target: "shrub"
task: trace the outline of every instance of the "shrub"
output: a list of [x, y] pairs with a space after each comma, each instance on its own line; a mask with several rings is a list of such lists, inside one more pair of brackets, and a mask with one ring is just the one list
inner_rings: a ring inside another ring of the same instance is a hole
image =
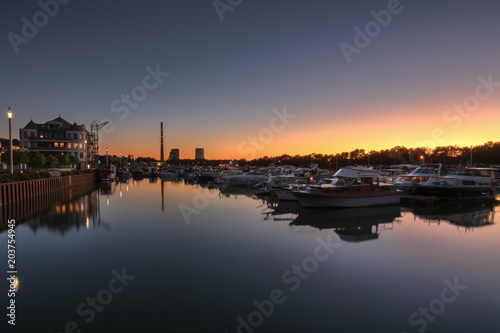
[[17, 174], [14, 174], [7, 173], [3, 174], [0, 174], [0, 183], [5, 183], [19, 181], [19, 178]]
[[40, 171], [39, 174], [40, 174], [40, 178], [51, 178], [51, 176], [49, 172], [47, 171], [49, 170], [43, 170], [45, 171]]

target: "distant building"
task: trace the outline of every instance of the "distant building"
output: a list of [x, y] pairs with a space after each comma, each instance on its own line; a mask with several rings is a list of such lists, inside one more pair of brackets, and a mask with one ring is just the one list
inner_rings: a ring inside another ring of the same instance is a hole
[[179, 160], [180, 158], [180, 153], [179, 149], [175, 148], [173, 149], [171, 149], [169, 156], [169, 160]]
[[[10, 142], [8, 138], [7, 139], [3, 138], [0, 138], [0, 153], [3, 153], [9, 150], [10, 150]], [[13, 146], [13, 150], [19, 150], [20, 143], [18, 139], [14, 139], [12, 140]]]
[[195, 159], [205, 159], [204, 152], [204, 148], [196, 148], [195, 151]]
[[36, 123], [31, 120], [25, 127], [19, 130], [20, 140], [20, 150], [25, 152], [34, 151], [38, 151], [47, 156], [63, 154], [68, 156], [73, 155], [77, 157], [80, 161], [80, 168], [86, 168], [86, 164], [90, 162], [91, 158], [92, 140], [92, 136], [86, 129], [85, 125], [72, 124], [60, 117], [41, 124]]
[[[10, 139], [0, 138], [0, 154], [7, 153], [10, 149]], [[12, 140], [13, 146], [13, 151], [19, 150], [19, 140], [15, 139]], [[0, 162], [0, 170], [7, 170], [9, 166], [5, 163], [1, 161]]]

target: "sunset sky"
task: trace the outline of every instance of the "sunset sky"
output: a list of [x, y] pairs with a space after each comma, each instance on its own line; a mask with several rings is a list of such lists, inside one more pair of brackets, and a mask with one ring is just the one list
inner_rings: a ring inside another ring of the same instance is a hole
[[[37, 1], [14, 1], [0, 13], [1, 48], [0, 103], [5, 111], [0, 124], [0, 137], [8, 137], [7, 107], [11, 106], [14, 113], [14, 135], [32, 119], [39, 124], [60, 116], [71, 122], [84, 123], [89, 129], [92, 121], [111, 121], [110, 127], [101, 132], [101, 154], [108, 146], [110, 154], [129, 154], [159, 158], [160, 140], [160, 122], [164, 121], [166, 157], [171, 148], [179, 148], [181, 158], [193, 158], [195, 148], [204, 147], [206, 158], [250, 158], [285, 154], [334, 153], [356, 149], [377, 150], [402, 145], [407, 147], [453, 145], [469, 146], [499, 140], [500, 104], [500, 1], [424, 0], [316, 1], [220, 0], [216, 11], [213, 0], [169, 1], [83, 1], [43, 0], [51, 15], [40, 13], [43, 9]], [[39, 25], [35, 34], [28, 26], [35, 21]]]

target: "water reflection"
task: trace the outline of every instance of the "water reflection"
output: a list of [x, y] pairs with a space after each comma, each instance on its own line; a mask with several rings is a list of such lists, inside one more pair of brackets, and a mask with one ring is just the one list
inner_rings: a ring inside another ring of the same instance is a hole
[[[398, 206], [345, 209], [303, 209], [295, 202], [281, 202], [272, 198], [257, 198], [251, 189], [233, 189], [221, 192], [211, 186], [159, 179], [155, 184], [146, 179], [128, 180], [93, 188], [90, 192], [53, 205], [19, 228], [18, 237], [23, 246], [20, 271], [20, 318], [30, 318], [20, 322], [20, 331], [61, 331], [75, 313], [75, 307], [89, 295], [93, 297], [109, 279], [110, 269], [123, 266], [138, 278], [88, 327], [82, 318], [76, 318], [86, 331], [99, 332], [141, 330], [144, 321], [159, 326], [165, 323], [165, 313], [172, 314], [168, 319], [171, 330], [178, 332], [223, 332], [235, 327], [235, 318], [256, 312], [253, 300], [261, 301], [277, 288], [287, 291], [282, 280], [283, 272], [302, 263], [304, 268], [311, 263], [319, 238], [326, 240], [335, 232], [344, 245], [317, 269], [312, 271], [300, 290], [291, 295], [285, 306], [275, 307], [282, 315], [268, 317], [259, 332], [295, 331], [289, 318], [300, 318], [304, 332], [342, 331], [365, 332], [372, 330], [383, 332], [399, 332], [407, 325], [409, 314], [436, 297], [443, 280], [458, 276], [460, 282], [470, 286], [465, 297], [445, 310], [457, 318], [457, 326], [469, 324], [472, 316], [462, 317], [460, 313], [474, 313], [478, 301], [491, 310], [498, 302], [494, 292], [498, 275], [497, 266], [484, 264], [495, 260], [500, 229], [493, 225], [493, 206], [446, 208], [412, 207], [402, 209]], [[195, 207], [192, 199], [204, 194], [208, 202], [191, 224], [185, 224], [177, 206], [182, 203]], [[473, 226], [491, 226], [476, 232], [464, 242], [451, 223], [462, 229], [469, 223]], [[454, 331], [442, 320], [433, 323], [433, 331]], [[429, 228], [421, 221], [448, 222], [438, 231]], [[54, 275], [63, 272], [66, 281], [51, 289]], [[105, 227], [113, 226], [112, 232], [85, 232], [97, 226]], [[479, 314], [471, 327], [486, 322]], [[32, 233], [41, 227], [57, 231]], [[346, 246], [346, 242], [361, 242], [362, 246]], [[335, 312], [335, 326], [330, 320]], [[145, 308], [136, 304], [151, 304]], [[48, 297], [57, 301], [47, 303]], [[191, 321], [194, 313], [198, 320]]]
[[55, 205], [50, 209], [30, 219], [27, 223], [31, 229], [35, 232], [41, 227], [44, 227], [52, 231], [56, 231], [64, 235], [69, 230], [74, 228], [79, 231], [82, 228], [88, 230], [92, 227], [98, 227], [103, 226], [109, 228], [109, 227], [102, 223], [100, 216], [99, 195], [99, 191], [92, 191], [92, 192], [65, 202], [59, 203]]
[[429, 224], [434, 223], [439, 224], [443, 221], [465, 228], [466, 231], [471, 231], [473, 228], [494, 225], [495, 209], [495, 205], [481, 204], [483, 205], [441, 205], [437, 207], [411, 207], [406, 209], [412, 212], [414, 216]]
[[295, 220], [301, 209], [300, 204], [296, 201], [281, 201], [277, 199], [271, 198], [267, 198], [266, 203], [267, 201], [267, 207], [269, 210], [262, 213], [264, 216], [264, 220], [283, 221], [291, 221]]
[[394, 221], [399, 222], [398, 218], [401, 216], [401, 211], [399, 206], [382, 206], [380, 207], [369, 207], [336, 209], [301, 209], [296, 219], [289, 224], [292, 226], [310, 226], [319, 229], [333, 229], [343, 241], [352, 242], [359, 242], [374, 239], [378, 239], [379, 233], [379, 229], [387, 230], [392, 228]]
[[[31, 198], [8, 205], [2, 206], [0, 218], [0, 230], [6, 230], [8, 219], [15, 219], [17, 224], [22, 223], [29, 218], [33, 217], [29, 222], [30, 226], [35, 229], [41, 224], [52, 225], [58, 224], [50, 218], [46, 217], [47, 215], [62, 216], [61, 221], [67, 221], [68, 225], [75, 224], [78, 219], [78, 225], [87, 225], [87, 218], [95, 215], [96, 211], [94, 198], [84, 199], [88, 194], [92, 196], [97, 186], [93, 182], [88, 184], [68, 189], [61, 190]], [[68, 219], [64, 218], [67, 214]]]
[[254, 193], [255, 189], [254, 188], [244, 187], [229, 187], [227, 188], [223, 188], [219, 189], [220, 193], [224, 196], [229, 198], [230, 197], [234, 197], [234, 199], [236, 199], [240, 196], [251, 198], [257, 198]]

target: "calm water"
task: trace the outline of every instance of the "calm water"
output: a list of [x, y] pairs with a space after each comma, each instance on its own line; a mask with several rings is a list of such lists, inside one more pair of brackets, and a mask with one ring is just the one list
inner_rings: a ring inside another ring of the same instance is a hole
[[[259, 199], [246, 190], [226, 192], [178, 182], [145, 180], [114, 184], [110, 189], [96, 190], [27, 218], [17, 220], [16, 234], [18, 275], [21, 282], [16, 298], [16, 332], [141, 332], [153, 329], [169, 332], [498, 332], [500, 327], [500, 223], [496, 222], [498, 207], [447, 207], [432, 210], [389, 207], [373, 209], [303, 210], [291, 203], [285, 204]], [[7, 274], [7, 231], [3, 228], [0, 237], [3, 258], [0, 267]], [[5, 309], [8, 299], [4, 296], [1, 308]]]

